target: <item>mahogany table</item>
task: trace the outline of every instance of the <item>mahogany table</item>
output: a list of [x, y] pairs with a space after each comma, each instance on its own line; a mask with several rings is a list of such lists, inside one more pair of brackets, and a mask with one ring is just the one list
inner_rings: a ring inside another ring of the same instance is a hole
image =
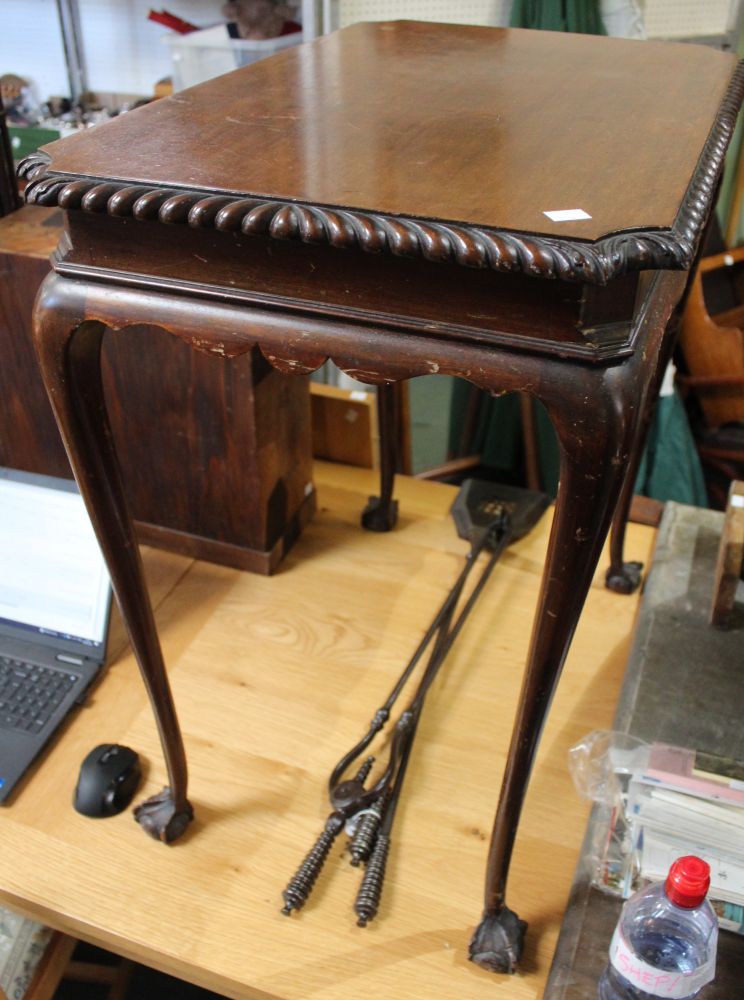
[[[622, 563], [622, 516], [649, 410], [673, 343], [673, 321], [709, 213], [744, 88], [735, 57], [699, 47], [498, 29], [397, 22], [355, 25], [56, 143], [25, 164], [28, 200], [65, 209], [66, 230], [37, 303], [35, 327], [42, 372], [73, 467], [102, 546], [159, 726], [170, 786], [137, 808], [141, 825], [165, 842], [177, 838], [191, 820], [184, 751], [106, 418], [99, 359], [103, 333], [146, 321], [198, 348], [230, 359], [258, 346], [270, 363], [285, 373], [313, 371], [330, 356], [347, 373], [378, 386], [433, 372], [460, 376], [494, 393], [526, 391], [546, 404], [561, 444], [560, 489], [528, 659], [489, 852], [484, 916], [471, 944], [471, 958], [494, 971], [513, 971], [521, 952], [524, 924], [505, 903], [506, 879], [528, 776], [543, 723], [614, 511], [619, 510], [610, 575], [620, 589], [634, 586], [637, 568]], [[393, 522], [388, 481], [366, 520], [387, 529]]]

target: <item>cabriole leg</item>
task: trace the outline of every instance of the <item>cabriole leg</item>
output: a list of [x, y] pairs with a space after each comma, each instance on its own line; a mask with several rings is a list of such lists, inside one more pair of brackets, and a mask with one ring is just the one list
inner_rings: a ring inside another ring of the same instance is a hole
[[[631, 594], [639, 587], [642, 577], [643, 564], [636, 561], [624, 561], [624, 542], [635, 482], [667, 367], [672, 358], [682, 317], [691, 286], [696, 263], [688, 274], [684, 292], [672, 314], [661, 339], [653, 376], [646, 397], [626, 476], [612, 523], [610, 542], [610, 565], [606, 573], [605, 582], [608, 589], [620, 594]], [[702, 240], [695, 260], [699, 260], [702, 244]]]
[[635, 482], [653, 418], [662, 382], [672, 354], [678, 325], [675, 317], [667, 328], [652, 379], [642, 409], [637, 431], [617, 506], [612, 522], [610, 540], [610, 564], [604, 577], [607, 588], [619, 594], [631, 594], [640, 586], [643, 566], [639, 561], [624, 561], [624, 550], [625, 536]]
[[623, 408], [614, 404], [606, 385], [599, 379], [598, 392], [582, 422], [571, 421], [570, 407], [549, 406], [561, 446], [561, 474], [558, 496], [530, 649], [489, 850], [485, 892], [485, 912], [470, 944], [470, 959], [491, 971], [513, 973], [521, 957], [526, 924], [506, 906], [505, 895], [509, 866], [519, 819], [533, 760], [549, 705], [593, 576], [621, 486], [635, 427], [625, 422]]
[[84, 319], [84, 302], [71, 304], [72, 296], [54, 294], [64, 288], [65, 280], [50, 275], [42, 287], [35, 310], [35, 338], [42, 374], [71, 465], [103, 552], [123, 618], [156, 717], [170, 785], [135, 809], [136, 819], [151, 836], [170, 843], [182, 834], [194, 814], [187, 797], [187, 770], [183, 744], [144, 579], [141, 558], [126, 501], [103, 396], [100, 355], [104, 324]]
[[382, 532], [391, 530], [397, 522], [398, 504], [393, 498], [394, 481], [398, 458], [397, 451], [397, 428], [398, 404], [395, 383], [384, 383], [377, 386], [377, 405], [380, 448], [380, 496], [371, 496], [362, 514], [362, 526], [368, 530]]

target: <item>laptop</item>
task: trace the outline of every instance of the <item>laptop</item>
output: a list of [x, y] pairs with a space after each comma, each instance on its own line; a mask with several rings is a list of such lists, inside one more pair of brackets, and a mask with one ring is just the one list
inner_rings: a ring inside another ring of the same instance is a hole
[[111, 601], [111, 583], [86, 510], [74, 481], [20, 472], [0, 467], [0, 802], [4, 802], [27, 769], [74, 707], [84, 701], [86, 692], [100, 672], [105, 660]]

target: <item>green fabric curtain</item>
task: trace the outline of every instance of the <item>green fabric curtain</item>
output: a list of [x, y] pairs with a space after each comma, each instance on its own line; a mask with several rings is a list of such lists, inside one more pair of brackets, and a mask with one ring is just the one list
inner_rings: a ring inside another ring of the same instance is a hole
[[514, 0], [510, 18], [510, 26], [546, 30], [603, 35], [606, 33], [599, 11], [598, 0]]
[[690, 429], [683, 403], [676, 391], [671, 395], [662, 397], [658, 400], [646, 447], [637, 476], [634, 492], [662, 501], [673, 500], [677, 502], [700, 507], [708, 507], [708, 499], [701, 465]]

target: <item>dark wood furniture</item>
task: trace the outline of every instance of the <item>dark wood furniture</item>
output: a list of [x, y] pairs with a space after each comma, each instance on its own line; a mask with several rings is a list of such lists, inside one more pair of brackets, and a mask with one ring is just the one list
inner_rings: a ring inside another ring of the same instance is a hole
[[[697, 449], [705, 470], [710, 501], [715, 506], [725, 510], [730, 482], [744, 475], [744, 305], [742, 301], [742, 276], [744, 272], [744, 247], [736, 248], [701, 258], [693, 276], [680, 326], [679, 349], [685, 372], [678, 373], [678, 381], [693, 394], [696, 412], [701, 416], [694, 424]], [[706, 281], [710, 278], [724, 284], [715, 290], [726, 298], [726, 307], [710, 310], [706, 300]]]
[[[733, 423], [744, 423], [744, 304], [740, 304], [744, 248], [739, 247], [732, 250], [701, 258], [691, 282], [685, 310], [680, 326], [679, 347], [688, 373], [680, 377], [680, 381], [695, 392], [707, 427], [712, 430]], [[705, 295], [705, 276], [732, 272], [732, 291], [736, 288], [736, 304], [719, 312], [709, 310]]]
[[[484, 916], [471, 945], [471, 958], [489, 968], [511, 972], [519, 958], [524, 925], [505, 903], [506, 878], [528, 776], [545, 716], [615, 509], [627, 511], [637, 451], [672, 343], [672, 324], [711, 204], [744, 86], [735, 58], [708, 49], [533, 32], [398, 22], [358, 25], [124, 116], [109, 124], [52, 145], [25, 165], [30, 200], [64, 208], [68, 227], [36, 307], [36, 338], [43, 374], [78, 479], [110, 567], [119, 603], [158, 719], [169, 773], [169, 787], [137, 809], [143, 827], [167, 842], [181, 835], [193, 813], [187, 797], [185, 756], [108, 427], [99, 369], [103, 328], [126, 330], [146, 320], [199, 349], [234, 358], [256, 349], [282, 372], [309, 372], [330, 357], [349, 374], [380, 385], [431, 372], [459, 375], [492, 392], [523, 391], [542, 399], [554, 422], [562, 450], [562, 475], [544, 578], [489, 854]], [[620, 529], [614, 541], [612, 576], [629, 589], [634, 574], [622, 565]], [[568, 220], [546, 214], [569, 210]]]
[[[314, 510], [316, 497], [312, 485], [309, 388], [306, 379], [290, 379], [274, 370], [255, 350], [232, 362], [192, 350], [179, 339], [154, 336], [151, 327], [132, 328], [127, 338], [105, 337], [103, 347], [104, 384], [114, 440], [121, 463], [125, 488], [140, 541], [178, 552], [256, 572], [271, 573]], [[68, 479], [72, 475], [38, 368], [30, 332], [34, 297], [50, 269], [49, 258], [63, 230], [62, 212], [29, 204], [0, 220], [0, 446], [0, 465]]]

